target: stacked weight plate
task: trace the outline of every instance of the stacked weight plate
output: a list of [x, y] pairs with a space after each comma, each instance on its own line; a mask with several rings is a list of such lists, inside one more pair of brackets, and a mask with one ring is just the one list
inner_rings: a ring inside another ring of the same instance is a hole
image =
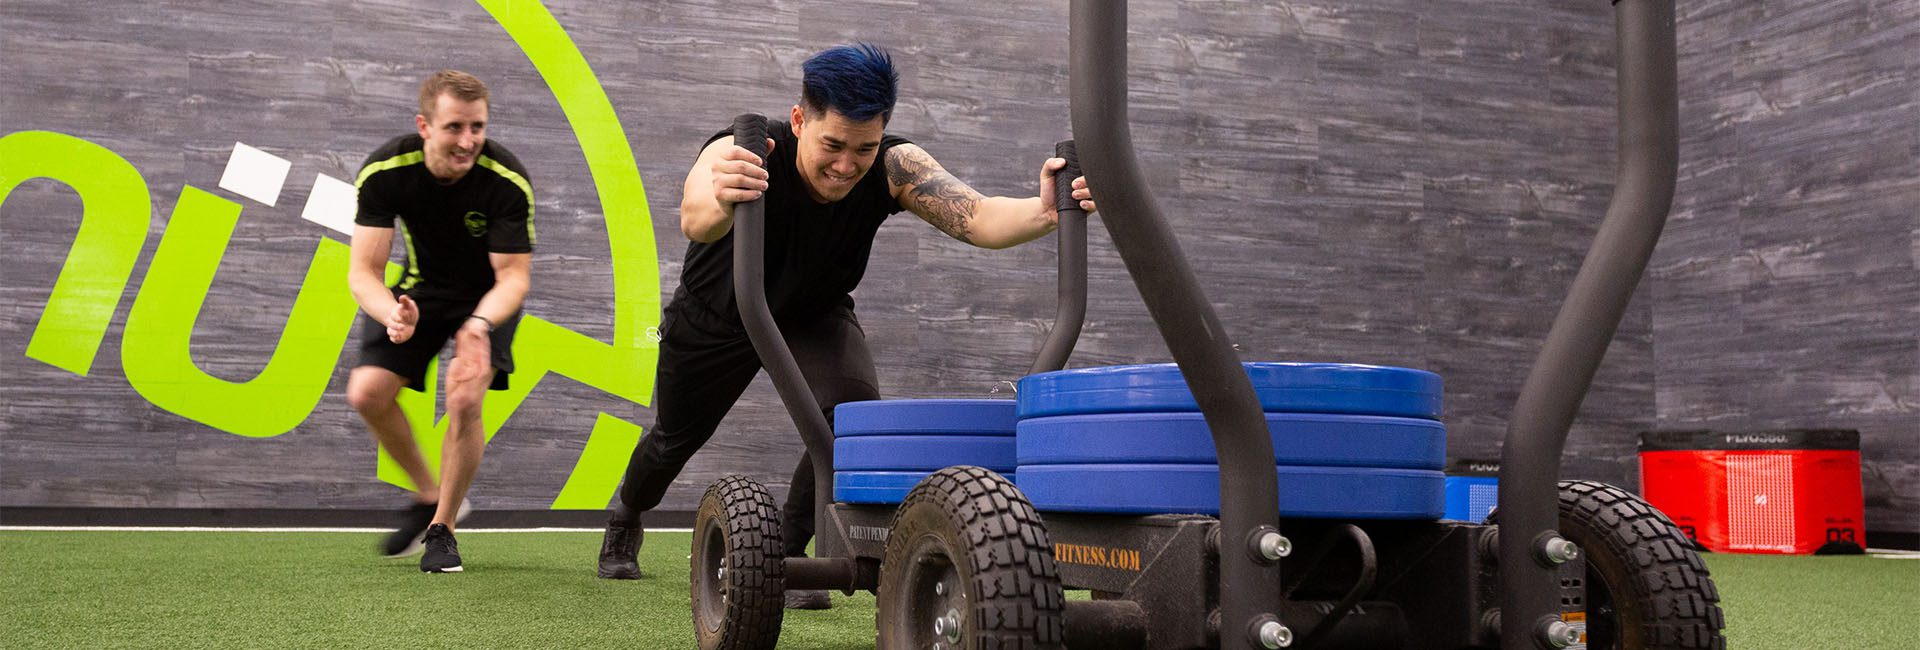
[[[1160, 364], [1076, 369], [1028, 376], [1019, 381], [1016, 483], [1039, 511], [1134, 514], [1219, 513], [1219, 465], [1209, 430], [1176, 365]], [[1425, 371], [1381, 366], [1268, 362], [1244, 364], [1266, 416], [1273, 445], [1281, 515], [1291, 517], [1358, 519], [1437, 519], [1444, 511], [1445, 428], [1439, 420], [1442, 400], [1441, 377]]]
[[919, 399], [851, 402], [838, 405], [835, 410], [834, 488], [836, 502], [878, 504], [899, 503], [917, 483], [936, 470], [955, 465], [976, 465], [1013, 478], [1015, 467], [1015, 402], [1011, 400], [962, 399]]

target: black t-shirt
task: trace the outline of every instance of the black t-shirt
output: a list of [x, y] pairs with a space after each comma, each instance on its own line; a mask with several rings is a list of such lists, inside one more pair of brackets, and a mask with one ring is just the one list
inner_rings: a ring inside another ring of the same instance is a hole
[[[770, 310], [778, 320], [811, 318], [846, 302], [863, 277], [877, 230], [887, 217], [903, 209], [891, 193], [883, 166], [888, 149], [910, 141], [893, 135], [884, 135], [873, 164], [844, 199], [828, 204], [817, 203], [808, 193], [796, 165], [798, 142], [788, 122], [771, 120], [767, 127], [775, 145], [768, 161], [769, 188], [765, 195], [766, 245], [765, 255], [766, 291]], [[736, 325], [740, 320], [732, 279], [733, 234], [732, 230], [713, 243], [690, 242], [673, 303], [692, 301], [710, 313]], [[730, 129], [715, 134], [706, 144], [733, 136]]]
[[486, 140], [470, 171], [452, 185], [441, 184], [424, 165], [423, 139], [415, 133], [390, 140], [369, 156], [357, 179], [358, 209], [355, 224], [392, 229], [398, 219], [407, 257], [405, 274], [397, 287], [412, 296], [459, 300], [477, 300], [493, 287], [494, 275], [489, 253], [531, 253], [534, 239], [532, 188], [526, 171], [517, 158], [502, 145]]

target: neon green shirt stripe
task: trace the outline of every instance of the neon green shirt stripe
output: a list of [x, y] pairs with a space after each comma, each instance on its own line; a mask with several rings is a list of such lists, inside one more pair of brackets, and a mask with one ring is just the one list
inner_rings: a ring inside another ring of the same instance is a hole
[[424, 153], [420, 150], [396, 156], [370, 164], [363, 168], [356, 180], [355, 187], [359, 188], [374, 174], [378, 172], [424, 162]]
[[422, 279], [417, 262], [417, 256], [410, 234], [405, 225], [404, 221], [399, 221], [398, 225], [405, 245], [407, 260], [407, 272], [399, 284], [399, 288], [403, 290], [409, 290]]
[[[356, 189], [360, 189], [370, 177], [378, 172], [422, 163], [424, 159], [424, 151], [414, 151], [369, 164], [362, 169], [355, 182]], [[421, 279], [417, 263], [417, 258], [411, 238], [403, 222], [397, 222], [405, 245], [407, 258], [407, 272], [398, 285], [401, 290], [408, 290]]]
[[485, 156], [481, 156], [475, 161], [481, 166], [493, 171], [520, 188], [526, 194], [527, 204], [527, 225], [529, 244], [535, 244], [534, 211], [534, 198], [532, 189], [527, 179], [507, 166], [494, 159]]

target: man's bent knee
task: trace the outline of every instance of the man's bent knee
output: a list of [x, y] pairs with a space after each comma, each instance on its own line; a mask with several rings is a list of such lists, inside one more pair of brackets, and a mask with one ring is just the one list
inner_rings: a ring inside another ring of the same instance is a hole
[[347, 388], [347, 399], [351, 408], [362, 414], [379, 413], [397, 406], [396, 400], [398, 392], [403, 386], [405, 380], [388, 370], [374, 366], [363, 366], [352, 370]]
[[448, 387], [446, 406], [449, 416], [457, 418], [480, 418], [484, 397], [492, 380], [493, 372], [489, 371], [478, 378], [468, 381], [450, 383]]

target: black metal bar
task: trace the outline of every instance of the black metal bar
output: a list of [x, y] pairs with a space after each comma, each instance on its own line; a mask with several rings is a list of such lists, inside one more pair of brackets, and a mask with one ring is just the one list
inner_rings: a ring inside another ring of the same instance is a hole
[[1127, 72], [1126, 3], [1108, 0], [1074, 0], [1071, 6], [1071, 112], [1076, 144], [1086, 152], [1081, 160], [1116, 247], [1211, 428], [1222, 473], [1221, 507], [1222, 547], [1220, 564], [1221, 648], [1254, 648], [1253, 627], [1277, 615], [1280, 599], [1280, 574], [1277, 565], [1259, 560], [1253, 542], [1262, 531], [1278, 531], [1278, 499], [1273, 449], [1266, 423], [1250, 381], [1167, 223], [1160, 214], [1133, 152], [1127, 118]]
[[[1050, 512], [1044, 516], [1061, 582], [1066, 589], [1084, 589], [1115, 596], [1139, 605], [1152, 623], [1148, 647], [1157, 650], [1214, 647], [1218, 636], [1208, 623], [1209, 615], [1216, 612], [1217, 598], [1214, 588], [1217, 561], [1216, 544], [1209, 541], [1219, 524], [1216, 518], [1197, 515], [1124, 516]], [[1066, 640], [1074, 647], [1083, 647], [1070, 630]]]
[[1547, 648], [1539, 632], [1544, 623], [1558, 618], [1558, 592], [1553, 572], [1536, 559], [1541, 537], [1556, 528], [1558, 468], [1568, 430], [1642, 275], [1669, 212], [1676, 179], [1678, 148], [1676, 64], [1673, 0], [1619, 0], [1616, 4], [1618, 111], [1618, 170], [1613, 195], [1605, 218], [1524, 385], [1512, 415], [1504, 445], [1499, 497], [1502, 648]]
[[1067, 160], [1067, 165], [1055, 174], [1055, 203], [1058, 216], [1058, 279], [1057, 312], [1052, 329], [1029, 373], [1035, 374], [1063, 369], [1072, 352], [1084, 324], [1087, 296], [1087, 214], [1072, 197], [1071, 180], [1082, 175], [1075, 146], [1072, 139], [1056, 143], [1056, 156]]
[[[826, 510], [833, 496], [832, 467], [833, 433], [783, 337], [766, 301], [764, 265], [765, 231], [764, 198], [734, 205], [732, 234], [734, 238], [733, 275], [735, 294], [743, 323], [755, 350], [801, 435], [815, 469], [815, 523], [831, 522]], [[736, 118], [734, 128], [736, 144], [764, 158], [767, 154], [766, 119], [758, 114], [744, 114]], [[846, 542], [840, 528], [830, 526], [816, 526], [816, 554], [825, 557], [836, 557], [845, 555]]]
[[[1310, 643], [1304, 639], [1297, 640], [1289, 647], [1307, 650], [1346, 650], [1427, 649], [1439, 647], [1430, 642], [1424, 632], [1416, 633], [1407, 623], [1402, 604], [1388, 601], [1361, 601]], [[1338, 604], [1325, 601], [1289, 601], [1283, 604], [1284, 618], [1294, 627], [1320, 628]]]
[[1096, 600], [1092, 601], [1072, 601], [1065, 603], [1064, 611], [1065, 639], [1068, 648], [1094, 650], [1135, 650], [1145, 647], [1148, 635], [1148, 616], [1139, 603], [1127, 600]]
[[851, 557], [794, 557], [784, 560], [784, 583], [787, 590], [833, 589], [847, 591], [858, 588], [856, 563]]

